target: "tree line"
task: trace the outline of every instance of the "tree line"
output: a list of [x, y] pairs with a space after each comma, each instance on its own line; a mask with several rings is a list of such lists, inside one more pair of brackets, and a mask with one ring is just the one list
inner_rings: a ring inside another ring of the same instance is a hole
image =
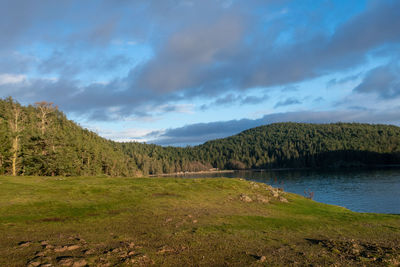
[[189, 160], [182, 148], [164, 148], [159, 146], [136, 143], [119, 143], [107, 140], [67, 119], [65, 115], [52, 103], [46, 102], [38, 102], [33, 105], [22, 106], [10, 97], [6, 99], [0, 99], [0, 174], [4, 175], [75, 176], [136, 176], [185, 171], [198, 171], [213, 168], [210, 164]]
[[151, 174], [155, 175], [164, 173], [185, 172], [208, 170], [212, 168], [225, 169], [244, 169], [346, 167], [400, 163], [400, 127], [388, 125], [375, 125], [351, 123], [319, 124], [277, 123], [250, 129], [232, 137], [210, 141], [198, 146], [181, 148], [169, 147], [133, 142], [120, 143], [105, 139], [67, 119], [65, 115], [52, 102], [38, 102], [33, 105], [22, 106], [10, 97], [6, 99], [0, 99], [0, 175], [86, 176], [143, 176]]

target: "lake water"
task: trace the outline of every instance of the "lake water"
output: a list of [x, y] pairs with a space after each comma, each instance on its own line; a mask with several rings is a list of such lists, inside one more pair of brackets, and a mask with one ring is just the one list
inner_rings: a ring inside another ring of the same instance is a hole
[[302, 195], [306, 195], [305, 191], [314, 193], [313, 199], [316, 201], [345, 207], [353, 211], [364, 212], [400, 214], [400, 169], [381, 169], [379, 170], [342, 170], [338, 171], [292, 170], [266, 171], [261, 172], [247, 171], [239, 171], [231, 173], [219, 173], [196, 175], [186, 175], [185, 177], [197, 178], [200, 177], [220, 177], [243, 178], [250, 180], [265, 183], [277, 187], [283, 187], [285, 191]]

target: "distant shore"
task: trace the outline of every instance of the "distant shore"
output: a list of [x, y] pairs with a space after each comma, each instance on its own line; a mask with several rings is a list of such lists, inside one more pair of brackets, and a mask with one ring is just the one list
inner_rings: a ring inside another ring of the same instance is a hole
[[258, 172], [281, 171], [292, 171], [299, 170], [297, 171], [312, 170], [319, 170], [323, 169], [335, 170], [344, 169], [348, 170], [357, 169], [370, 169], [393, 168], [400, 168], [400, 164], [389, 164], [385, 165], [382, 164], [378, 165], [371, 165], [347, 167], [341, 166], [343, 167], [328, 167], [310, 168], [312, 167], [304, 168], [282, 168], [260, 169], [254, 169], [232, 170], [210, 170], [204, 171], [188, 172], [190, 171], [161, 174], [153, 174], [148, 177], [162, 177], [181, 176], [201, 174], [227, 173], [232, 173], [240, 171], [249, 172]]
[[188, 172], [177, 172], [173, 173], [161, 174], [149, 175], [149, 177], [162, 177], [179, 176], [192, 175], [199, 174], [203, 174], [220, 173], [232, 173], [236, 171], [234, 170], [210, 170], [206, 171]]

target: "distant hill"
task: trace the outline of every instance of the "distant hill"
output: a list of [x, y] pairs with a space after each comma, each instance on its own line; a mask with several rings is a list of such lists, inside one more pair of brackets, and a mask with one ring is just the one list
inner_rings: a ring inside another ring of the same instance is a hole
[[0, 100], [0, 174], [17, 175], [53, 175], [94, 176], [98, 175], [117, 176], [133, 176], [190, 171], [208, 170], [212, 168], [229, 169], [308, 168], [331, 167], [356, 167], [370, 165], [400, 164], [400, 128], [395, 126], [348, 123], [322, 124], [276, 123], [251, 129], [234, 136], [207, 142], [199, 146], [183, 148], [157, 146], [134, 142], [120, 143], [107, 140], [67, 119], [65, 115], [52, 103], [43, 102], [28, 106], [22, 106], [9, 97], [8, 99]]
[[207, 142], [200, 146], [194, 148], [202, 154], [204, 159], [211, 162], [217, 168], [256, 168], [292, 168], [341, 167], [352, 167], [372, 165], [400, 164], [400, 127], [388, 125], [376, 125], [352, 123], [317, 124], [293, 123], [275, 123], [269, 125], [253, 128], [231, 137]]

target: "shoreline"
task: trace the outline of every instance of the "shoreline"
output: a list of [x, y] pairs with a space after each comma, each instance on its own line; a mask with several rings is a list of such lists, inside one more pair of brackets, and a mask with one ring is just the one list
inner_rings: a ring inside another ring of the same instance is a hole
[[167, 173], [165, 174], [152, 174], [147, 177], [170, 177], [181, 176], [201, 174], [227, 173], [242, 172], [258, 172], [281, 171], [303, 171], [307, 170], [311, 171], [315, 170], [315, 171], [323, 169], [330, 170], [358, 170], [375, 169], [398, 168], [400, 168], [400, 164], [391, 164], [389, 165], [373, 165], [367, 166], [347, 167], [340, 167], [336, 168], [332, 167], [331, 168], [325, 167], [313, 168], [309, 167], [305, 168], [282, 168], [260, 169], [253, 169], [231, 170], [210, 170], [206, 171], [188, 172]]
[[163, 177], [180, 176], [191, 175], [200, 174], [204, 174], [221, 173], [232, 173], [236, 171], [237, 170], [208, 170], [210, 171], [206, 171], [188, 172], [179, 172], [175, 173], [159, 174], [149, 175], [149, 177]]

